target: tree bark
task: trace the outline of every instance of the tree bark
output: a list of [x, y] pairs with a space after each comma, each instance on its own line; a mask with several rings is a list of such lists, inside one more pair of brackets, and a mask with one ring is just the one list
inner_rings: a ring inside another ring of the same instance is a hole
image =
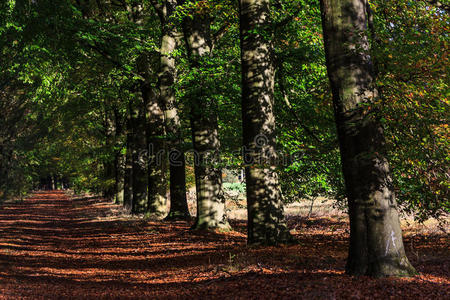
[[166, 213], [167, 201], [166, 197], [167, 187], [166, 173], [167, 167], [167, 160], [166, 149], [164, 139], [164, 115], [158, 101], [157, 95], [150, 88], [146, 87], [143, 91], [145, 101], [147, 118], [146, 127], [148, 148], [148, 196], [147, 213], [151, 214], [157, 217], [163, 217]]
[[283, 204], [276, 167], [277, 155], [276, 151], [275, 118], [273, 109], [274, 103], [274, 73], [275, 75], [271, 41], [269, 0], [240, 0], [241, 59], [242, 63], [242, 107], [243, 129], [243, 152], [246, 174], [246, 181], [248, 216], [248, 243], [269, 245], [290, 242], [292, 238], [285, 224]]
[[143, 100], [141, 97], [137, 97], [132, 105], [132, 118], [131, 122], [132, 128], [132, 149], [132, 196], [132, 208], [131, 212], [134, 214], [143, 213], [145, 212], [148, 198], [147, 191], [148, 182], [147, 169], [147, 148], [144, 108]]
[[[117, 127], [116, 129], [116, 121], [114, 118], [113, 112], [111, 108], [111, 103], [106, 99], [104, 103], [104, 123], [105, 141], [105, 145], [109, 152], [112, 150], [115, 143]], [[108, 156], [103, 163], [104, 167], [104, 172], [103, 177], [105, 181], [103, 193], [105, 198], [112, 200], [116, 193], [115, 190], [115, 177], [116, 172], [115, 157]]]
[[115, 203], [118, 204], [123, 204], [124, 202], [124, 190], [125, 168], [125, 157], [120, 151], [115, 154]]
[[386, 157], [384, 133], [375, 106], [378, 93], [374, 83], [374, 75], [369, 50], [367, 31], [366, 0], [347, 0], [343, 1], [321, 0], [321, 7], [327, 67], [332, 91], [338, 135], [340, 144], [342, 165], [348, 201], [350, 222], [350, 241], [349, 254], [346, 269], [347, 273], [354, 275], [387, 276], [408, 276], [416, 274], [405, 254], [393, 185], [390, 173], [390, 168]]
[[167, 146], [169, 150], [170, 196], [170, 210], [166, 219], [170, 220], [177, 219], [185, 220], [190, 218], [187, 202], [186, 191], [185, 164], [185, 153], [183, 147], [180, 118], [176, 104], [176, 100], [174, 86], [176, 78], [176, 73], [175, 58], [172, 56], [177, 46], [176, 39], [177, 31], [176, 27], [170, 19], [172, 17], [177, 5], [177, 0], [165, 0], [161, 6], [156, 0], [152, 2], [160, 17], [162, 38], [161, 37], [160, 58], [160, 68], [158, 78], [159, 100], [164, 113], [165, 126], [167, 137]]
[[166, 200], [167, 186], [166, 174], [167, 164], [167, 158], [164, 139], [165, 134], [164, 127], [164, 115], [157, 95], [150, 83], [153, 72], [150, 67], [152, 64], [150, 61], [151, 56], [142, 55], [139, 61], [139, 72], [146, 79], [141, 84], [141, 90], [145, 108], [145, 129], [147, 145], [146, 149], [147, 153], [146, 159], [147, 163], [148, 189], [148, 196], [146, 209], [146, 213], [155, 217], [160, 218], [166, 214], [167, 198]]
[[114, 136], [114, 144], [113, 151], [114, 155], [113, 168], [114, 180], [113, 195], [114, 203], [119, 204], [123, 204], [124, 200], [124, 186], [125, 160], [125, 156], [122, 152], [123, 142], [122, 143], [123, 133], [123, 120], [116, 102], [112, 108], [113, 113], [114, 117], [114, 129], [115, 127]]
[[[193, 144], [195, 155], [195, 170], [197, 205], [197, 217], [194, 225], [194, 229], [209, 230], [219, 229], [226, 230], [230, 228], [225, 211], [225, 200], [222, 188], [222, 169], [218, 166], [219, 160], [219, 152], [220, 144], [218, 136], [217, 109], [217, 104], [213, 100], [209, 98], [201, 82], [198, 82], [198, 90], [191, 98], [191, 114], [190, 118]], [[193, 18], [187, 17], [183, 20], [183, 29], [191, 65], [194, 71], [200, 74], [203, 62], [211, 51], [210, 20], [207, 14], [195, 14]]]
[[123, 205], [125, 209], [129, 212], [131, 212], [133, 200], [133, 174], [132, 176], [133, 171], [132, 144], [133, 134], [132, 136], [131, 115], [131, 111], [129, 111], [127, 117], [127, 121], [126, 126], [127, 130], [126, 137], [126, 150], [125, 159], [124, 182], [124, 196]]
[[124, 204], [124, 189], [125, 167], [125, 162], [126, 158], [122, 151], [123, 149], [123, 145], [122, 141], [123, 135], [123, 124], [120, 111], [116, 105], [113, 110], [114, 110], [115, 122], [115, 139], [114, 162], [114, 174], [115, 178], [114, 189], [115, 194], [114, 196], [114, 200], [116, 204]]

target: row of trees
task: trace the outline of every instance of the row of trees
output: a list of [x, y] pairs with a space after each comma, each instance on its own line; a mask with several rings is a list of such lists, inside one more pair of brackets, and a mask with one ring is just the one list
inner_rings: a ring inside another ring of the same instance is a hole
[[[186, 187], [195, 183], [197, 203], [196, 229], [229, 229], [222, 186], [222, 168], [245, 167], [248, 214], [248, 243], [253, 244], [274, 244], [292, 242], [283, 215], [283, 202], [321, 195], [347, 199], [351, 230], [348, 273], [382, 276], [415, 274], [404, 253], [395, 194], [399, 194], [402, 209], [417, 212], [418, 217], [438, 216], [448, 210], [448, 145], [446, 119], [448, 105], [444, 46], [448, 44], [446, 7], [429, 1], [376, 1], [369, 6], [368, 1], [292, 1], [246, 0], [234, 1], [130, 0], [78, 1], [8, 1], [1, 6], [2, 91], [0, 96], [5, 107], [1, 137], [2, 193], [6, 195], [19, 192], [43, 178], [52, 177], [69, 178], [74, 188], [102, 192], [134, 213], [144, 213], [169, 219], [188, 219]], [[280, 152], [289, 157], [288, 163], [280, 163]], [[410, 138], [417, 134], [423, 140], [419, 145]], [[386, 157], [391, 157], [395, 169], [390, 168]], [[411, 14], [421, 16], [411, 21]], [[170, 198], [170, 212], [165, 211]]]

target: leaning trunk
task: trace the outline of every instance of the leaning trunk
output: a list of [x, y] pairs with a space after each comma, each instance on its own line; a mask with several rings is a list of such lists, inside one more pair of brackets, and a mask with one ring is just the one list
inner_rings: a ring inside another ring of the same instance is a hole
[[270, 23], [269, 0], [240, 0], [241, 15], [240, 20], [242, 75], [242, 103], [244, 159], [246, 166], [246, 181], [248, 216], [248, 244], [275, 244], [288, 242], [291, 238], [284, 220], [284, 210], [276, 167], [277, 156], [275, 148], [276, 144], [274, 108], [274, 68], [272, 50], [270, 39]]
[[341, 152], [341, 157], [348, 201], [350, 222], [350, 247], [346, 270], [349, 274], [379, 276], [408, 276], [416, 273], [406, 257], [402, 240], [402, 235], [389, 165], [386, 158], [385, 141], [382, 126], [374, 108], [378, 94], [374, 82], [372, 66], [370, 58], [367, 31], [366, 1], [356, 0], [335, 1], [331, 0], [321, 0], [322, 18], [328, 73], [332, 90], [336, 121]]
[[[209, 98], [201, 82], [198, 82], [198, 89], [195, 94], [191, 98], [191, 123], [192, 137], [195, 154], [195, 171], [197, 202], [197, 217], [194, 229], [230, 229], [225, 212], [225, 201], [222, 188], [222, 171], [219, 165], [219, 152], [220, 144], [218, 136], [217, 109], [217, 103], [213, 100]], [[183, 22], [183, 27], [191, 65], [194, 71], [200, 74], [203, 66], [202, 63], [210, 53], [211, 49], [210, 42], [210, 20], [207, 14], [196, 14], [193, 18], [187, 17]]]

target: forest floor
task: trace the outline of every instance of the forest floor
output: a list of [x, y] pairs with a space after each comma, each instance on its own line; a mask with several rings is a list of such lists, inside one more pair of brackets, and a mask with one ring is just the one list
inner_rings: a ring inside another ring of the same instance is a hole
[[100, 198], [70, 198], [62, 192], [40, 192], [20, 203], [4, 204], [0, 210], [0, 299], [134, 299], [138, 298], [193, 299], [226, 299], [230, 298], [257, 299], [289, 298], [310, 299], [448, 299], [450, 292], [450, 241], [444, 233], [419, 231], [413, 225], [405, 229], [405, 247], [409, 258], [421, 275], [411, 278], [392, 278], [374, 279], [366, 277], [352, 277], [344, 274], [348, 235], [348, 224], [345, 218], [331, 217], [302, 218], [293, 216], [289, 217], [289, 224], [299, 241], [298, 245], [274, 247], [246, 247], [245, 221], [232, 221], [235, 231], [227, 233], [192, 232], [187, 222], [155, 222], [126, 217], [122, 213], [120, 207]]

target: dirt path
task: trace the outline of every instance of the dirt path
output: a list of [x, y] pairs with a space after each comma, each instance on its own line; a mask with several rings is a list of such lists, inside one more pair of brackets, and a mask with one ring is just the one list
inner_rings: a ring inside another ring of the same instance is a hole
[[308, 221], [290, 220], [290, 225], [297, 229], [300, 245], [272, 248], [248, 248], [245, 244], [244, 224], [236, 223], [232, 225], [239, 231], [223, 234], [191, 232], [187, 223], [150, 222], [141, 220], [130, 220], [121, 216], [118, 207], [99, 198], [83, 199], [70, 199], [62, 192], [39, 193], [19, 204], [4, 205], [0, 210], [0, 299], [84, 299], [191, 298], [233, 298], [254, 299], [287, 298], [320, 299], [361, 298], [444, 299], [450, 292], [448, 238], [441, 236], [416, 236], [405, 239], [408, 255], [422, 275], [411, 279], [386, 279], [354, 278], [344, 275], [347, 235], [345, 222], [328, 219]]

